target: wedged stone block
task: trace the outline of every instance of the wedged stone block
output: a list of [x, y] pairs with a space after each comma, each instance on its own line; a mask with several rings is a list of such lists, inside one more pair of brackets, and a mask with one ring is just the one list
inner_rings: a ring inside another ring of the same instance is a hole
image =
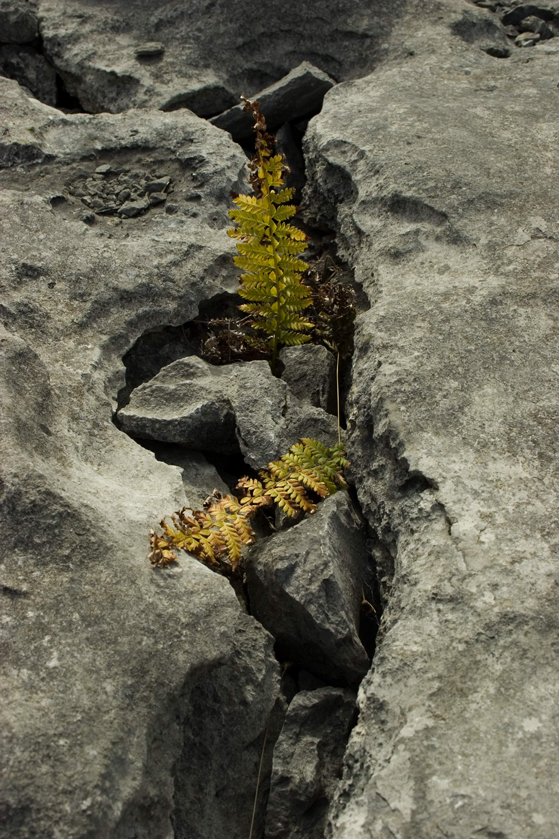
[[246, 570], [251, 613], [276, 637], [276, 649], [282, 659], [294, 661], [328, 680], [344, 680], [350, 683], [358, 682], [368, 669], [369, 660], [359, 638], [359, 616], [367, 558], [365, 535], [346, 491], [340, 491], [319, 504], [317, 512], [291, 528], [255, 545], [247, 555]]
[[352, 691], [340, 688], [324, 687], [311, 691], [302, 691], [296, 695], [289, 706], [280, 736], [274, 750], [273, 765], [266, 820], [265, 839], [324, 839], [329, 803], [342, 773], [342, 761], [350, 729], [356, 715], [356, 696]]
[[[327, 74], [308, 62], [303, 62], [286, 76], [258, 93], [252, 95], [251, 99], [260, 101], [260, 108], [266, 119], [268, 127], [271, 131], [289, 121], [315, 113], [320, 109], [325, 93], [336, 84]], [[238, 142], [251, 137], [253, 132], [253, 119], [250, 113], [243, 110], [244, 105], [240, 104], [211, 119], [212, 124], [230, 133], [233, 139]]]

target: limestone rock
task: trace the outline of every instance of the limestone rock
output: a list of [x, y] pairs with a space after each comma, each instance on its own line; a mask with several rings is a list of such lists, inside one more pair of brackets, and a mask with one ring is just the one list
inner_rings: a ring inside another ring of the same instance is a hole
[[139, 437], [182, 445], [187, 448], [213, 451], [232, 454], [237, 448], [235, 433], [235, 417], [231, 396], [231, 371], [224, 367], [214, 367], [196, 356], [178, 360], [163, 368], [158, 375], [132, 392], [130, 403], [118, 413], [119, 422], [126, 433]]
[[293, 661], [325, 678], [353, 683], [361, 678], [368, 668], [368, 657], [358, 637], [359, 615], [367, 558], [364, 532], [346, 492], [340, 491], [319, 504], [317, 512], [289, 529], [255, 545], [248, 554], [246, 571], [251, 613], [276, 637], [276, 648], [283, 659]]
[[156, 376], [132, 392], [129, 404], [119, 411], [118, 419], [122, 429], [133, 436], [179, 444], [191, 448], [230, 454], [240, 450], [251, 467], [260, 468], [283, 454], [301, 437], [313, 436], [328, 444], [334, 444], [336, 436], [336, 420], [322, 410], [301, 402], [290, 393], [286, 383], [274, 377], [266, 360], [215, 366], [197, 357], [181, 358], [163, 368]]
[[26, 44], [35, 40], [38, 36], [38, 28], [37, 17], [30, 5], [24, 0], [0, 0], [0, 43], [7, 44]]
[[55, 71], [45, 58], [30, 46], [0, 45], [0, 71], [4, 75], [24, 86], [38, 99], [48, 105], [55, 106], [57, 96]]
[[[92, 112], [121, 111], [136, 107], [172, 108], [189, 107], [202, 116], [212, 116], [238, 102], [241, 93], [249, 96], [280, 79], [304, 61], [309, 61], [336, 79], [351, 78], [373, 69], [382, 53], [382, 47], [404, 0], [396, 0], [388, 5], [380, 0], [366, 0], [357, 7], [354, 0], [321, 0], [320, 15], [313, 6], [294, 0], [275, 0], [266, 6], [266, 14], [257, 13], [251, 0], [231, 0], [226, 6], [195, 0], [186, 4], [157, 0], [140, 0], [131, 6], [128, 0], [114, 0], [108, 9], [105, 0], [90, 0], [85, 7], [82, 0], [37, 0], [45, 53], [61, 75], [69, 92], [78, 97], [84, 109]], [[165, 54], [136, 58], [136, 50], [146, 42], [146, 37], [165, 47]]]
[[[387, 51], [393, 60], [365, 79], [338, 86], [327, 94], [322, 113], [311, 122], [306, 136], [309, 211], [335, 227], [341, 247], [370, 298], [371, 309], [358, 317], [352, 393], [348, 407], [349, 453], [359, 498], [392, 566], [392, 580], [373, 668], [360, 687], [360, 720], [350, 739], [345, 780], [331, 814], [334, 839], [397, 835], [403, 839], [430, 839], [438, 835], [548, 839], [559, 820], [559, 802], [541, 778], [557, 777], [559, 677], [556, 664], [557, 610], [558, 481], [556, 336], [559, 232], [554, 184], [559, 178], [555, 139], [548, 126], [559, 120], [559, 100], [548, 95], [559, 79], [559, 54], [540, 52], [528, 63], [522, 50], [501, 62], [455, 37], [449, 54], [449, 31], [467, 8], [464, 3], [414, 5]], [[403, 38], [412, 55], [397, 57]], [[547, 172], [537, 183], [527, 173]]]
[[356, 710], [355, 693], [340, 688], [324, 687], [313, 691], [298, 693], [289, 706], [280, 736], [274, 750], [273, 769], [267, 810], [265, 839], [324, 839], [329, 802], [342, 772], [342, 761], [347, 740]]
[[[220, 213], [225, 220], [229, 190], [244, 166], [243, 156], [225, 135], [189, 113], [140, 112], [117, 115], [65, 115], [28, 97], [15, 82], [0, 78], [3, 130], [0, 181], [0, 224], [2, 228], [0, 368], [2, 507], [0, 515], [0, 594], [2, 605], [0, 809], [3, 835], [25, 839], [38, 836], [165, 839], [174, 834], [247, 837], [264, 729], [279, 689], [271, 636], [242, 611], [229, 583], [184, 554], [176, 567], [154, 570], [147, 560], [149, 528], [187, 501], [180, 471], [161, 462], [118, 430], [112, 420], [118, 389], [125, 383], [122, 356], [144, 331], [193, 317], [201, 300], [227, 293], [236, 283], [225, 234], [212, 220]], [[179, 197], [199, 178], [199, 220], [154, 213], [129, 222], [101, 218], [91, 227], [83, 224], [67, 187], [84, 170], [93, 177], [98, 166], [125, 161], [134, 169], [171, 165]], [[216, 717], [227, 716], [216, 748]], [[66, 193], [68, 200], [54, 206], [48, 197]], [[203, 791], [192, 782], [204, 778]]]
[[[311, 115], [319, 111], [325, 94], [336, 83], [328, 75], [308, 62], [303, 62], [283, 78], [258, 93], [254, 94], [252, 98], [259, 101], [261, 110], [265, 117], [268, 128], [272, 131], [289, 121]], [[253, 130], [253, 119], [251, 113], [244, 110], [244, 105], [240, 104], [209, 120], [216, 126], [230, 133], [235, 141], [240, 142], [252, 136]]]

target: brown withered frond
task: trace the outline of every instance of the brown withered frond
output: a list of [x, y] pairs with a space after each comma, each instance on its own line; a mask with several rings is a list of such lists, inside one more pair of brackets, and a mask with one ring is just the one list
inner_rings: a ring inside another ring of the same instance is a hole
[[331, 258], [327, 256], [322, 263], [309, 268], [305, 275], [305, 280], [312, 292], [312, 304], [308, 312], [315, 325], [311, 334], [314, 342], [325, 345], [335, 353], [339, 352], [342, 357], [350, 357], [353, 351], [353, 333], [356, 314], [355, 293], [352, 288], [337, 281], [336, 276], [339, 269]]

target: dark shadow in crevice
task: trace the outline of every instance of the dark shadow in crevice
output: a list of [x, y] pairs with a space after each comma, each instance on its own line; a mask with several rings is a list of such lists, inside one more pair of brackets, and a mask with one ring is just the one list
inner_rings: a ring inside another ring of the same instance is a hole
[[57, 71], [56, 76], [56, 107], [64, 112], [69, 114], [88, 113], [80, 101], [78, 97], [69, 92], [61, 75]]
[[438, 486], [435, 481], [427, 478], [426, 476], [419, 472], [410, 472], [409, 477], [400, 485], [399, 490], [401, 494], [414, 494], [423, 492], [429, 489], [437, 490]]

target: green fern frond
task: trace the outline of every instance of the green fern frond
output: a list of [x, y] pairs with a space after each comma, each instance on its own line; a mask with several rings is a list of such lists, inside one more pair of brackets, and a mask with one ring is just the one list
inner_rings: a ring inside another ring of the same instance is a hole
[[289, 201], [293, 198], [294, 192], [293, 188], [288, 187], [283, 189], [279, 192], [272, 191], [270, 195], [271, 195], [271, 199], [275, 205], [283, 204]]
[[[289, 204], [295, 191], [284, 186], [285, 161], [282, 155], [274, 153], [275, 138], [267, 133], [265, 120], [256, 103], [251, 103], [243, 97], [246, 110], [250, 110], [254, 116], [256, 137], [256, 152], [249, 165], [251, 182], [255, 195], [237, 195], [232, 199], [236, 207], [228, 212], [237, 227], [227, 231], [229, 236], [237, 240], [237, 248], [240, 255], [234, 258], [235, 264], [242, 270], [240, 295], [249, 302], [241, 306], [241, 310], [249, 313], [254, 320], [253, 326], [267, 335], [272, 353], [271, 366], [275, 369], [280, 346], [301, 344], [308, 340], [307, 334], [314, 324], [304, 318], [293, 317], [311, 304], [311, 291], [303, 282], [301, 275], [309, 266], [297, 256], [306, 249], [307, 235], [286, 221], [296, 214], [296, 206]], [[282, 316], [286, 310], [288, 314], [287, 319]]]

